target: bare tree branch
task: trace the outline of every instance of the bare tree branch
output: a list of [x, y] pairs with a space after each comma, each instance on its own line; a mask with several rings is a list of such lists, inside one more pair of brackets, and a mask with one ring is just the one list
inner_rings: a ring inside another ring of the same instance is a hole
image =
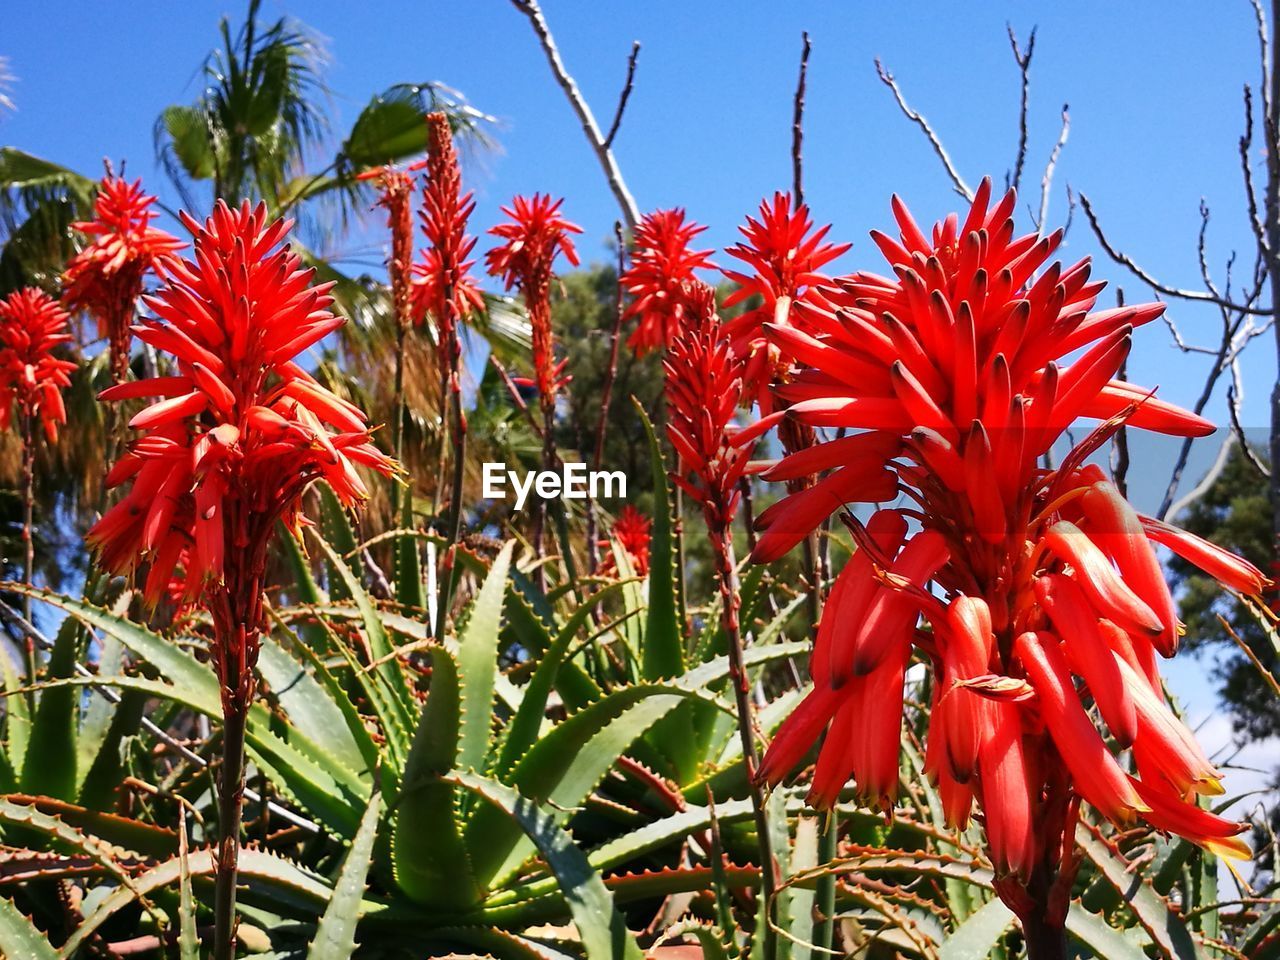
[[1259, 62], [1261, 66], [1260, 85], [1264, 117], [1271, 116], [1271, 96], [1269, 87], [1270, 42], [1266, 16], [1261, 0], [1250, 0], [1255, 17], [1259, 47]]
[[953, 184], [955, 191], [969, 201], [973, 200], [973, 191], [962, 178], [938, 136], [924, 117], [909, 106], [892, 73], [885, 68], [879, 58], [875, 58], [875, 67], [880, 80], [891, 90], [900, 109], [908, 120], [918, 125], [928, 140], [945, 169]]
[[803, 131], [803, 118], [805, 102], [808, 63], [811, 47], [809, 34], [806, 30], [802, 35], [802, 50], [797, 85], [795, 92], [792, 131], [792, 148], [791, 152], [793, 173], [793, 190], [797, 207], [804, 203], [803, 182], [803, 157], [802, 153]]
[[625, 109], [633, 89], [635, 72], [641, 45], [638, 40], [633, 42], [632, 50], [629, 56], [626, 77], [613, 120], [609, 130], [604, 140], [604, 148], [611, 148], [620, 127]]
[[603, 135], [591, 110], [573, 78], [567, 71], [537, 0], [511, 0], [513, 6], [527, 17], [538, 39], [557, 82], [564, 92], [581, 123], [585, 134], [602, 168], [611, 191], [620, 207], [628, 227], [633, 230], [639, 218], [638, 208], [623, 178], [610, 146]]
[[1210, 292], [1190, 290], [1173, 287], [1160, 281], [1150, 273], [1137, 264], [1130, 256], [1117, 250], [1103, 232], [1087, 196], [1082, 193], [1079, 196], [1081, 205], [1097, 239], [1109, 257], [1117, 263], [1125, 267], [1142, 281], [1164, 295], [1184, 300], [1211, 303], [1232, 311], [1258, 315], [1271, 315], [1271, 310], [1247, 304], [1234, 303], [1217, 296]]
[[1237, 441], [1235, 432], [1229, 432], [1224, 438], [1213, 464], [1197, 485], [1183, 497], [1163, 508], [1157, 515], [1160, 519], [1170, 519], [1175, 517], [1192, 504], [1206, 495], [1220, 477], [1228, 462], [1231, 449]]
[[[1070, 129], [1069, 105], [1064, 102], [1061, 113], [1061, 126], [1058, 138], [1048, 158], [1041, 181], [1041, 198], [1038, 218], [1035, 225], [1038, 231], [1043, 233], [1048, 214], [1049, 200], [1052, 182], [1058, 160], [1067, 141]], [[1074, 210], [1074, 202], [1070, 207]]]
[[1231, 428], [1235, 432], [1243, 454], [1261, 477], [1269, 479], [1272, 471], [1258, 456], [1249, 442], [1240, 419], [1240, 408], [1243, 398], [1243, 390], [1238, 365], [1233, 362], [1231, 366], [1232, 377], [1227, 392], [1227, 404]]
[[[1113, 482], [1123, 498], [1128, 496], [1127, 477], [1131, 462], [1127, 426], [1122, 423], [1113, 440], [1112, 453], [1112, 470]], [[1117, 380], [1127, 381], [1127, 356], [1122, 362], [1117, 374]], [[1116, 287], [1116, 306], [1122, 308], [1125, 304], [1124, 288]]]
[[1258, 248], [1266, 252], [1269, 248], [1265, 233], [1265, 228], [1259, 212], [1258, 195], [1254, 182], [1250, 157], [1253, 133], [1252, 90], [1247, 83], [1243, 89], [1243, 101], [1245, 114], [1244, 131], [1239, 140], [1239, 149], [1250, 223]]
[[1019, 117], [1019, 131], [1018, 148], [1012, 178], [1006, 177], [1006, 187], [1018, 191], [1026, 158], [1028, 138], [1029, 78], [1029, 70], [1034, 51], [1036, 36], [1036, 28], [1032, 28], [1025, 51], [1020, 48], [1016, 35], [1011, 25], [1007, 24], [1007, 32], [1013, 54], [1021, 75], [1021, 95]]

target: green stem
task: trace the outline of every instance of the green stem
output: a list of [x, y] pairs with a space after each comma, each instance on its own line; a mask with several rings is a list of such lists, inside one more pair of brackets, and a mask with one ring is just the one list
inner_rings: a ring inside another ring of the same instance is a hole
[[[812, 942], [820, 948], [829, 951], [833, 948], [835, 927], [834, 920], [836, 886], [834, 873], [827, 872], [818, 878], [815, 896], [815, 908], [817, 916], [813, 927]], [[836, 816], [828, 816], [819, 835], [818, 856], [819, 864], [829, 864], [836, 858], [839, 827]]]

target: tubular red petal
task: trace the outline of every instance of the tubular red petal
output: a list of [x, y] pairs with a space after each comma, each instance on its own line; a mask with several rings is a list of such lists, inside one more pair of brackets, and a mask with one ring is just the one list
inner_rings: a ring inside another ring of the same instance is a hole
[[1260, 595], [1271, 585], [1271, 581], [1252, 564], [1209, 541], [1157, 519], [1141, 516], [1140, 521], [1149, 539], [1166, 547], [1179, 556], [1229, 588], [1248, 595]]
[[1056, 639], [1051, 636], [1028, 632], [1020, 635], [1015, 644], [1015, 651], [1037, 696], [1040, 713], [1081, 795], [1104, 816], [1116, 823], [1129, 823], [1135, 813], [1147, 808], [1106, 747], [1080, 702]]
[[1131, 745], [1138, 736], [1138, 720], [1134, 704], [1101, 630], [1097, 615], [1089, 605], [1083, 591], [1072, 581], [1063, 575], [1051, 574], [1037, 579], [1035, 586], [1036, 594], [1059, 636], [1063, 638], [1068, 660], [1077, 674], [1085, 679], [1104, 720], [1122, 749]]
[[206, 408], [209, 399], [205, 394], [195, 391], [184, 395], [163, 400], [148, 407], [134, 416], [129, 423], [130, 428], [140, 430], [153, 428], [198, 414]]
[[1119, 381], [1111, 381], [1079, 407], [1079, 416], [1105, 420], [1123, 411], [1131, 404], [1138, 404], [1126, 421], [1129, 426], [1168, 435], [1184, 437], [1201, 437], [1211, 435], [1216, 429], [1213, 423], [1191, 412], [1151, 396], [1150, 392]]
[[992, 703], [991, 724], [982, 742], [979, 763], [982, 805], [986, 818], [986, 833], [992, 861], [998, 876], [1030, 877], [1036, 859], [1033, 817], [1034, 807], [1021, 719], [1021, 707], [1014, 703]]
[[1217, 855], [1233, 859], [1248, 859], [1251, 855], [1250, 846], [1238, 836], [1249, 829], [1249, 824], [1227, 820], [1167, 792], [1153, 785], [1134, 779], [1133, 786], [1150, 809], [1144, 814], [1144, 818], [1158, 829], [1182, 836]]
[[1116, 564], [1123, 579], [1160, 619], [1163, 629], [1153, 640], [1164, 657], [1172, 657], [1177, 650], [1181, 628], [1174, 601], [1161, 568], [1137, 514], [1111, 482], [1096, 482], [1083, 497], [1081, 503], [1088, 525], [1087, 533]]
[[[908, 649], [920, 608], [920, 601], [906, 590], [895, 587], [881, 586], [859, 630], [854, 649], [853, 670], [856, 675], [865, 675], [877, 669], [892, 651], [905, 645]], [[950, 555], [945, 539], [936, 530], [924, 530], [908, 540], [892, 563], [888, 572], [902, 584], [922, 588], [947, 561]]]
[[1051, 551], [1073, 567], [1073, 579], [1081, 586], [1100, 615], [1106, 616], [1125, 628], [1133, 632], [1156, 636], [1163, 632], [1164, 625], [1148, 605], [1139, 598], [1120, 578], [1111, 563], [1098, 547], [1074, 524], [1069, 521], [1061, 520], [1052, 525], [1045, 534], [1044, 541]]
[[[860, 548], [850, 558], [834, 583], [820, 622], [810, 663], [815, 684], [841, 687], [852, 673], [853, 651], [863, 619], [879, 588], [874, 572], [874, 563], [868, 551]], [[878, 510], [867, 522], [867, 532], [883, 556], [892, 557], [897, 554], [907, 531], [907, 521], [895, 510]]]

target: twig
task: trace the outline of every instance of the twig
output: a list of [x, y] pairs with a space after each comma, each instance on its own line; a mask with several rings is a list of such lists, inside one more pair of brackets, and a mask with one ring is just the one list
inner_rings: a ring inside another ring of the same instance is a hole
[[513, 6], [527, 17], [536, 34], [556, 80], [568, 99], [601, 166], [611, 191], [617, 201], [629, 228], [634, 229], [639, 217], [638, 208], [623, 178], [609, 144], [602, 134], [591, 110], [573, 78], [567, 71], [537, 0], [511, 0]]
[[[1057, 163], [1068, 138], [1070, 127], [1069, 105], [1064, 102], [1061, 113], [1062, 122], [1059, 136], [1051, 152], [1041, 179], [1041, 198], [1038, 218], [1036, 224], [1038, 231], [1043, 232], [1048, 213], [1050, 190]], [[1074, 203], [1071, 203], [1070, 209], [1074, 210]]]
[[1264, 118], [1271, 116], [1271, 96], [1269, 88], [1270, 50], [1269, 34], [1266, 16], [1261, 0], [1250, 0], [1255, 16], [1259, 46], [1259, 61], [1261, 68], [1260, 89], [1262, 100]]
[[1157, 514], [1160, 519], [1168, 519], [1176, 517], [1185, 509], [1208, 492], [1220, 476], [1228, 463], [1230, 451], [1236, 440], [1235, 432], [1229, 432], [1222, 442], [1213, 465], [1196, 486], [1183, 497], [1174, 502]]
[[955, 191], [969, 201], [973, 200], [973, 192], [961, 176], [938, 136], [924, 117], [908, 105], [892, 73], [885, 68], [879, 58], [875, 58], [875, 65], [878, 76], [883, 83], [890, 88], [899, 107], [908, 120], [918, 125], [928, 140], [945, 169], [953, 184]]
[[1272, 315], [1273, 311], [1248, 304], [1235, 303], [1209, 292], [1190, 290], [1173, 287], [1160, 281], [1140, 266], [1128, 255], [1117, 250], [1103, 232], [1087, 196], [1081, 193], [1078, 198], [1092, 229], [1100, 244], [1111, 259], [1127, 269], [1153, 289], [1167, 296], [1190, 301], [1211, 303], [1235, 312], [1267, 316]]
[[1243, 89], [1243, 101], [1245, 114], [1244, 131], [1239, 140], [1239, 147], [1250, 225], [1254, 233], [1255, 240], [1260, 250], [1268, 252], [1269, 246], [1265, 233], [1265, 229], [1260, 213], [1249, 154], [1252, 146], [1253, 127], [1252, 94], [1251, 87], [1247, 83]]
[[[1127, 475], [1130, 465], [1130, 455], [1127, 431], [1127, 427], [1122, 424], [1114, 437], [1113, 446], [1114, 459], [1112, 472], [1114, 484], [1121, 496], [1127, 498]], [[1127, 357], [1122, 362], [1117, 374], [1117, 379], [1121, 381], [1127, 381]], [[1117, 307], [1123, 307], [1125, 303], [1125, 296], [1122, 288], [1117, 288], [1116, 293]]]
[[1227, 405], [1230, 424], [1238, 439], [1243, 454], [1261, 477], [1269, 479], [1272, 475], [1270, 468], [1259, 458], [1248, 440], [1240, 420], [1240, 409], [1243, 391], [1239, 386], [1240, 380], [1238, 365], [1234, 360], [1231, 365], [1232, 381], [1228, 386], [1227, 395]]
[[632, 51], [629, 56], [626, 77], [612, 123], [604, 141], [604, 148], [611, 148], [620, 126], [624, 112], [634, 86], [634, 78], [638, 57], [641, 47], [640, 41], [633, 41]]
[[596, 469], [600, 469], [603, 460], [605, 433], [613, 388], [616, 381], [621, 332], [625, 311], [621, 278], [624, 269], [626, 246], [621, 222], [615, 221], [614, 230], [617, 253], [616, 267], [618, 280], [615, 297], [614, 323], [611, 333], [609, 362], [602, 387], [601, 408], [595, 437], [594, 460]]
[[[609, 359], [602, 388], [601, 404], [596, 430], [593, 454], [595, 469], [601, 469], [604, 453], [605, 436], [613, 388], [616, 380], [621, 331], [625, 314], [624, 293], [621, 278], [624, 271], [626, 245], [621, 221], [615, 221], [614, 230], [616, 247], [616, 282], [613, 326], [611, 330]], [[596, 573], [599, 559], [596, 533], [598, 521], [598, 508], [593, 497], [588, 500], [588, 556], [591, 573]]]
[[803, 113], [804, 115], [808, 63], [811, 50], [811, 43], [808, 31], [803, 31], [802, 36], [802, 49], [797, 84], [794, 99], [791, 154], [793, 173], [793, 190], [797, 207], [804, 203], [802, 141], [803, 143]]
[[1020, 49], [1016, 35], [1011, 25], [1007, 24], [1007, 32], [1013, 54], [1021, 75], [1021, 93], [1019, 117], [1019, 131], [1018, 148], [1012, 178], [1008, 180], [1006, 186], [1016, 191], [1019, 189], [1027, 151], [1028, 132], [1029, 82], [1029, 70], [1034, 51], [1036, 36], [1036, 28], [1032, 28], [1025, 51]]
[[513, 380], [505, 366], [495, 354], [490, 354], [490, 362], [498, 372], [516, 406], [524, 415], [527, 421], [540, 439], [542, 435], [542, 427], [534, 416], [531, 409], [521, 395], [518, 387]]

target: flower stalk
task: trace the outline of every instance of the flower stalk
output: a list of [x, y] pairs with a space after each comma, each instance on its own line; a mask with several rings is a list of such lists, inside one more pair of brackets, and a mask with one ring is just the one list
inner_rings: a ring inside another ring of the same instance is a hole
[[[0, 301], [0, 424], [7, 429], [16, 410], [22, 448], [20, 490], [22, 507], [23, 583], [30, 588], [34, 577], [34, 531], [35, 465], [38, 441], [37, 424], [48, 443], [56, 443], [59, 426], [67, 421], [62, 393], [69, 385], [76, 363], [59, 357], [56, 352], [72, 339], [68, 329], [69, 316], [59, 303], [37, 288], [23, 288]], [[37, 662], [34, 638], [27, 632], [23, 651], [28, 678], [35, 682]], [[28, 624], [32, 623], [32, 602], [29, 589], [23, 597], [23, 617]]]
[[180, 214], [195, 238], [195, 260], [170, 257], [163, 262], [164, 286], [146, 301], [155, 315], [134, 327], [139, 338], [170, 355], [176, 374], [117, 384], [99, 395], [105, 401], [147, 398], [154, 400], [128, 423], [139, 435], [108, 472], [108, 486], [128, 485], [127, 493], [92, 527], [86, 538], [108, 572], [135, 576], [145, 570], [141, 594], [150, 608], [176, 591], [181, 602], [203, 602], [214, 621], [209, 655], [219, 683], [223, 723], [215, 897], [214, 958], [228, 960], [234, 956], [237, 878], [244, 789], [245, 724], [255, 693], [253, 672], [264, 627], [263, 582], [268, 555], [278, 523], [300, 536], [303, 495], [314, 481], [325, 480], [343, 504], [354, 507], [369, 498], [358, 465], [388, 476], [399, 468], [373, 445], [364, 413], [328, 390], [294, 360], [346, 322], [332, 314], [328, 285], [312, 286], [314, 270], [302, 268], [301, 258], [281, 243], [292, 223], [268, 220], [265, 205], [232, 209], [220, 201], [204, 224]]
[[[543, 434], [542, 469], [552, 471], [557, 461], [554, 433], [557, 395], [570, 382], [564, 371], [565, 361], [556, 362], [550, 296], [554, 262], [561, 252], [571, 265], [578, 266], [578, 256], [570, 235], [582, 232], [580, 227], [566, 220], [561, 213], [562, 199], [554, 200], [548, 195], [535, 194], [530, 198], [517, 196], [509, 207], [501, 208], [511, 221], [492, 228], [489, 232], [505, 241], [486, 255], [489, 274], [502, 277], [507, 289], [517, 288], [523, 297], [531, 326], [534, 379], [539, 399]], [[546, 512], [545, 503], [539, 499], [531, 524], [531, 539], [538, 557], [544, 556], [543, 536]]]
[[679, 464], [671, 479], [700, 505], [713, 551], [722, 604], [722, 626], [727, 640], [730, 680], [734, 690], [738, 726], [754, 815], [762, 881], [760, 890], [766, 917], [764, 929], [756, 931], [763, 958], [776, 956], [776, 938], [772, 918], [779, 877], [769, 829], [767, 807], [760, 779], [757, 724], [743, 657], [744, 644], [739, 621], [739, 591], [732, 537], [733, 520], [741, 500], [741, 485], [750, 451], [731, 442], [731, 423], [744, 392], [742, 359], [733, 355], [718, 318], [714, 291], [706, 284], [694, 283], [686, 291], [691, 323], [670, 345], [664, 362], [668, 436], [678, 455]]
[[460, 324], [472, 310], [483, 309], [483, 299], [469, 274], [475, 239], [465, 232], [474, 204], [471, 194], [461, 192], [461, 171], [447, 115], [435, 111], [426, 117], [428, 134], [427, 179], [421, 218], [427, 245], [422, 261], [415, 266], [415, 317], [433, 317], [436, 327], [442, 427], [439, 487], [443, 482], [445, 433], [451, 446], [452, 472], [445, 523], [446, 549], [442, 552], [439, 579], [441, 590], [434, 627], [436, 636], [442, 638], [459, 574], [453, 553], [461, 536], [463, 487], [466, 456], [467, 427], [461, 387], [462, 359]]

